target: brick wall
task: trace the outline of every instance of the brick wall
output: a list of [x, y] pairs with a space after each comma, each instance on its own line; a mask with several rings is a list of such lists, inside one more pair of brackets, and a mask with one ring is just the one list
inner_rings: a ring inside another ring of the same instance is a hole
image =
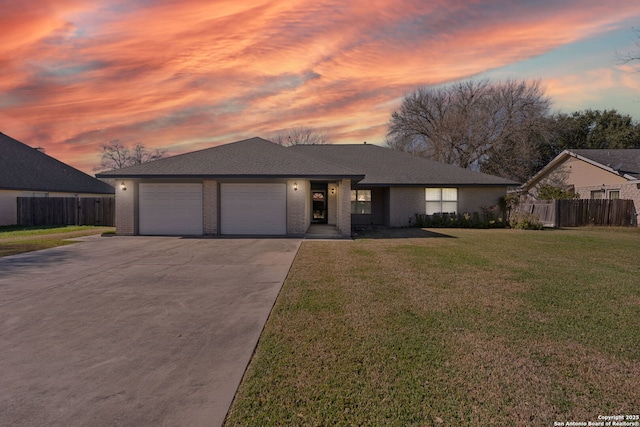
[[337, 225], [338, 200], [338, 183], [329, 183], [328, 186], [327, 202], [328, 204], [327, 223], [330, 225]]
[[[308, 203], [310, 199], [310, 193], [311, 189], [310, 182], [306, 180], [290, 180], [286, 182], [287, 190], [287, 235], [301, 235], [307, 232], [310, 222], [310, 213], [308, 209]], [[297, 190], [293, 188], [295, 183], [297, 186]]]
[[[129, 180], [119, 180], [115, 187], [116, 199], [115, 213], [116, 235], [133, 235], [137, 234], [137, 217], [138, 185], [136, 182]], [[120, 185], [123, 181], [127, 190], [122, 190]]]
[[351, 236], [351, 179], [344, 179], [339, 182], [336, 191], [337, 212], [336, 225], [343, 236]]
[[425, 191], [423, 187], [392, 187], [389, 194], [390, 202], [390, 219], [389, 217], [390, 226], [397, 227], [408, 226], [411, 219], [413, 221], [415, 213], [424, 214], [426, 209], [425, 200]]
[[[389, 194], [390, 202], [390, 225], [394, 227], [400, 227], [409, 225], [410, 218], [412, 221], [416, 213], [421, 214], [426, 213], [425, 192], [425, 187], [392, 187]], [[506, 187], [500, 187], [496, 188], [488, 187], [471, 187], [467, 188], [463, 187], [458, 189], [458, 207], [457, 212], [461, 213], [466, 212], [482, 212], [482, 208], [497, 205], [500, 197], [506, 195]]]
[[505, 196], [507, 191], [507, 187], [463, 187], [458, 190], [458, 213], [471, 212], [482, 212], [482, 207], [489, 207], [497, 205], [500, 198]]
[[218, 234], [218, 184], [216, 180], [205, 180], [203, 183], [203, 234], [209, 236]]
[[620, 199], [629, 199], [634, 201], [635, 211], [636, 213], [635, 224], [640, 227], [640, 181], [635, 182], [631, 182], [621, 186], [620, 191]]

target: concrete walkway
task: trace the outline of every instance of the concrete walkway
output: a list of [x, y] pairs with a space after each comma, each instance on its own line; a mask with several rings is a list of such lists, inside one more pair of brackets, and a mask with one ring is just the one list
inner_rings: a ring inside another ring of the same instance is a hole
[[351, 240], [350, 236], [346, 236], [342, 235], [338, 228], [334, 225], [320, 224], [311, 224], [305, 234], [305, 239], [313, 239], [346, 240]]
[[300, 244], [300, 240], [282, 239], [192, 239], [157, 237], [103, 237], [95, 236], [73, 245], [8, 257], [0, 259], [0, 419], [0, 425], [29, 426], [111, 426], [115, 425], [160, 426], [166, 425], [217, 426], [222, 424], [264, 325]]

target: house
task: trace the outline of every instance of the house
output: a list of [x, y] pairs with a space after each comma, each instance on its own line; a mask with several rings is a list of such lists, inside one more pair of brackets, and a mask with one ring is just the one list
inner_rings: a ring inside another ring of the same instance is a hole
[[634, 200], [635, 209], [638, 213], [640, 206], [640, 149], [575, 149], [573, 150], [564, 150], [539, 172], [528, 181], [522, 185], [521, 190], [528, 198], [537, 199], [539, 188], [543, 185], [560, 188], [573, 193], [582, 199], [627, 199]]
[[370, 208], [362, 209], [357, 206], [351, 210], [352, 225], [368, 225], [373, 224], [397, 227], [407, 226], [416, 213], [429, 215], [444, 212], [452, 213], [479, 212], [485, 207], [496, 205], [500, 197], [505, 196], [507, 187], [518, 183], [481, 173], [378, 146], [369, 144], [356, 145], [299, 145], [290, 147], [290, 149], [327, 162], [355, 169], [364, 175], [363, 179], [352, 184], [351, 199], [353, 203], [360, 204], [360, 198], [370, 202]]
[[123, 235], [304, 235], [312, 223], [335, 225], [342, 235], [350, 236], [352, 224], [368, 225], [407, 226], [416, 213], [479, 211], [482, 207], [494, 205], [506, 194], [507, 187], [518, 184], [508, 180], [441, 163], [374, 145], [328, 145], [284, 147], [260, 138], [254, 138], [99, 174], [98, 177], [116, 179], [116, 233]]
[[13, 225], [17, 223], [17, 197], [96, 197], [113, 195], [115, 191], [113, 187], [47, 155], [39, 149], [30, 147], [0, 132], [0, 225]]

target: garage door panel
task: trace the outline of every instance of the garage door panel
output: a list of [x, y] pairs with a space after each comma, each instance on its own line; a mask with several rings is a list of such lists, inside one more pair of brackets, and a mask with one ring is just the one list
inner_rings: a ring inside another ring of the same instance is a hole
[[202, 184], [174, 184], [164, 183], [160, 184], [142, 183], [139, 187], [139, 228], [140, 234], [151, 235], [199, 235], [203, 234], [202, 203]]
[[286, 185], [279, 183], [275, 184], [221, 184], [221, 234], [252, 235], [286, 235]]

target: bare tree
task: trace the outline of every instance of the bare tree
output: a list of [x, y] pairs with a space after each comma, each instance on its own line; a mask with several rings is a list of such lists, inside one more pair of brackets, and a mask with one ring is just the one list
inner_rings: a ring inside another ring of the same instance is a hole
[[534, 172], [539, 163], [537, 145], [546, 135], [550, 101], [543, 93], [538, 82], [531, 82], [511, 80], [494, 83], [487, 80], [470, 80], [439, 88], [423, 87], [405, 97], [399, 109], [392, 114], [386, 142], [389, 147], [458, 166], [477, 169], [508, 178], [524, 181]]
[[330, 138], [328, 134], [314, 129], [310, 127], [293, 127], [293, 128], [282, 130], [274, 134], [274, 135], [270, 140], [278, 144], [286, 146], [299, 145], [322, 145], [330, 143]]
[[621, 63], [625, 64], [636, 61], [640, 61], [640, 29], [636, 28], [633, 28], [633, 32], [636, 34], [636, 38], [635, 45], [637, 49], [636, 51], [623, 54], [621, 54], [616, 51], [616, 55], [618, 59]]
[[136, 143], [133, 147], [130, 152], [130, 162], [132, 165], [144, 163], [160, 159], [166, 157], [168, 151], [161, 149], [147, 149], [144, 145], [140, 143]]
[[123, 144], [118, 140], [111, 140], [109, 143], [101, 145], [101, 161], [99, 166], [94, 169], [101, 171], [114, 170], [163, 158], [167, 155], [167, 150], [155, 149], [147, 149], [142, 143], [137, 143], [131, 148]]

